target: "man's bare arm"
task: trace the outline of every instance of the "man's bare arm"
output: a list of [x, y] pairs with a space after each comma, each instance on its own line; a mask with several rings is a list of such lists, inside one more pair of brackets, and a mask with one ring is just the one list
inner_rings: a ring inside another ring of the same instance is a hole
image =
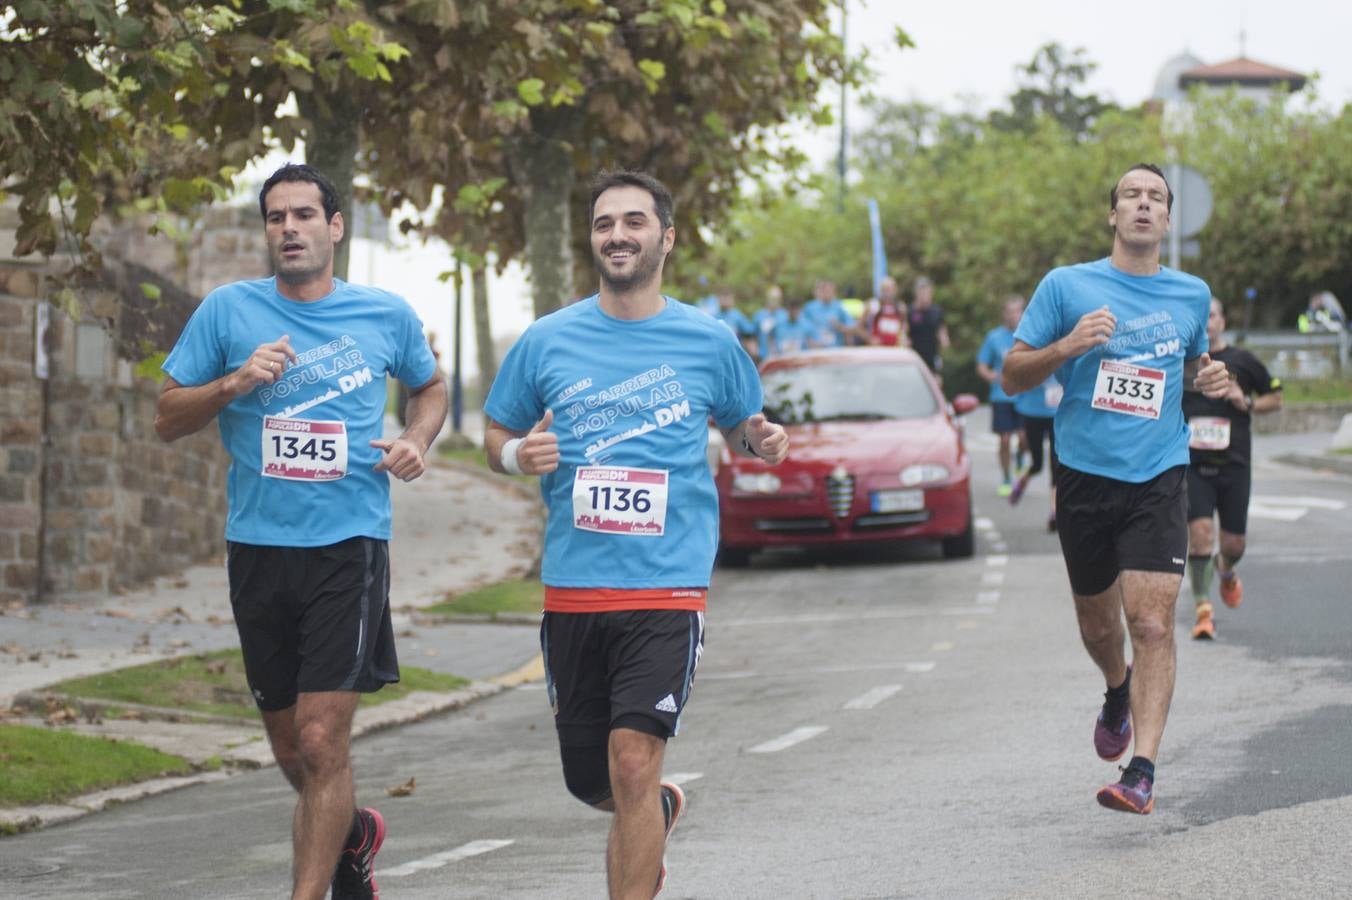
[[287, 362], [296, 362], [297, 358], [289, 343], [289, 337], [284, 335], [279, 340], [260, 345], [240, 368], [204, 385], [185, 386], [167, 377], [157, 401], [154, 429], [161, 441], [170, 442], [199, 431], [211, 422], [224, 407], [238, 397], [248, 393], [260, 385], [274, 383], [283, 376]]
[[1018, 339], [1006, 356], [1002, 372], [1001, 387], [1010, 396], [1032, 389], [1042, 383], [1067, 361], [1109, 341], [1116, 327], [1116, 319], [1106, 306], [1082, 316], [1070, 333], [1042, 348], [1035, 348]]

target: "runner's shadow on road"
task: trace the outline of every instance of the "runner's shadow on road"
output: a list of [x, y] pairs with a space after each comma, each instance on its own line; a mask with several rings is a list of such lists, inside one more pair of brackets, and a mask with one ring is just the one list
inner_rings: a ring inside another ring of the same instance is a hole
[[775, 548], [758, 551], [751, 556], [748, 564], [742, 569], [759, 570], [791, 570], [811, 568], [851, 568], [935, 562], [943, 559], [941, 545], [937, 542], [917, 540], [839, 547]]

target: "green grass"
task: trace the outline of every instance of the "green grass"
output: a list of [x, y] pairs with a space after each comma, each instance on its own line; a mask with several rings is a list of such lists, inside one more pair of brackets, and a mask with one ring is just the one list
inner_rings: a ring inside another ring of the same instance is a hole
[[[168, 708], [213, 715], [253, 718], [257, 710], [246, 683], [241, 651], [233, 649], [160, 661], [77, 679], [72, 679], [49, 686], [48, 691], [84, 698]], [[469, 684], [468, 679], [409, 666], [402, 666], [400, 683], [386, 686], [376, 693], [362, 695], [361, 705], [371, 706], [397, 699], [417, 690], [447, 691]], [[118, 711], [110, 710], [107, 715], [114, 717]]]
[[1305, 380], [1283, 380], [1282, 385], [1283, 403], [1288, 404], [1315, 403], [1335, 403], [1352, 402], [1352, 380], [1336, 378]]
[[438, 447], [438, 454], [441, 458], [451, 461], [480, 467], [486, 470], [489, 469], [485, 450], [481, 447], [477, 446], [462, 448], [454, 447], [448, 442], [442, 442]]
[[0, 807], [56, 802], [95, 790], [165, 775], [183, 775], [194, 771], [192, 764], [184, 759], [133, 743], [83, 735], [52, 728], [5, 724], [0, 726]]
[[501, 582], [453, 597], [442, 603], [423, 609], [423, 613], [435, 615], [515, 613], [539, 613], [543, 607], [544, 588], [537, 579], [520, 579]]

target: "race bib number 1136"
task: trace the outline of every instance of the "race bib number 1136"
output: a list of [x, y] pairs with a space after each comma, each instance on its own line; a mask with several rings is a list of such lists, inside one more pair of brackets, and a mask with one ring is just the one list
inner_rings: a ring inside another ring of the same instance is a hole
[[578, 467], [573, 486], [573, 510], [574, 526], [579, 529], [614, 534], [660, 537], [664, 533], [668, 491], [668, 471], [661, 470], [615, 467]]

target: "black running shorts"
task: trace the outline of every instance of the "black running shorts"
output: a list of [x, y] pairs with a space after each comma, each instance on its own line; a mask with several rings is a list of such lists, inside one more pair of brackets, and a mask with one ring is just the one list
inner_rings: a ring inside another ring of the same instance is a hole
[[306, 548], [263, 546], [229, 542], [228, 567], [232, 608], [239, 633], [249, 685], [259, 709], [272, 712], [292, 706], [300, 692], [349, 691], [368, 693], [400, 680], [388, 599], [389, 583], [388, 546], [384, 540], [356, 537], [329, 546]]
[[1013, 402], [1007, 401], [992, 401], [990, 405], [992, 414], [991, 425], [993, 433], [1002, 434], [1017, 432], [1021, 426], [1021, 418], [1015, 409]]
[[1073, 592], [1087, 597], [1108, 589], [1122, 570], [1154, 571], [1181, 574], [1185, 571], [1188, 542], [1185, 466], [1174, 467], [1143, 483], [1124, 482], [1075, 470], [1061, 464], [1057, 482], [1057, 520], [1059, 537]]
[[546, 670], [548, 694], [562, 745], [585, 747], [605, 746], [612, 728], [627, 727], [664, 739], [677, 734], [681, 712], [688, 698], [703, 645], [704, 613], [675, 610], [633, 610], [590, 613], [545, 612], [541, 628], [541, 642]]
[[1194, 464], [1188, 468], [1187, 482], [1188, 486], [1189, 520], [1210, 519], [1214, 513], [1219, 512], [1220, 528], [1227, 533], [1245, 535], [1251, 486], [1251, 469], [1246, 465], [1231, 463], [1218, 465]]

